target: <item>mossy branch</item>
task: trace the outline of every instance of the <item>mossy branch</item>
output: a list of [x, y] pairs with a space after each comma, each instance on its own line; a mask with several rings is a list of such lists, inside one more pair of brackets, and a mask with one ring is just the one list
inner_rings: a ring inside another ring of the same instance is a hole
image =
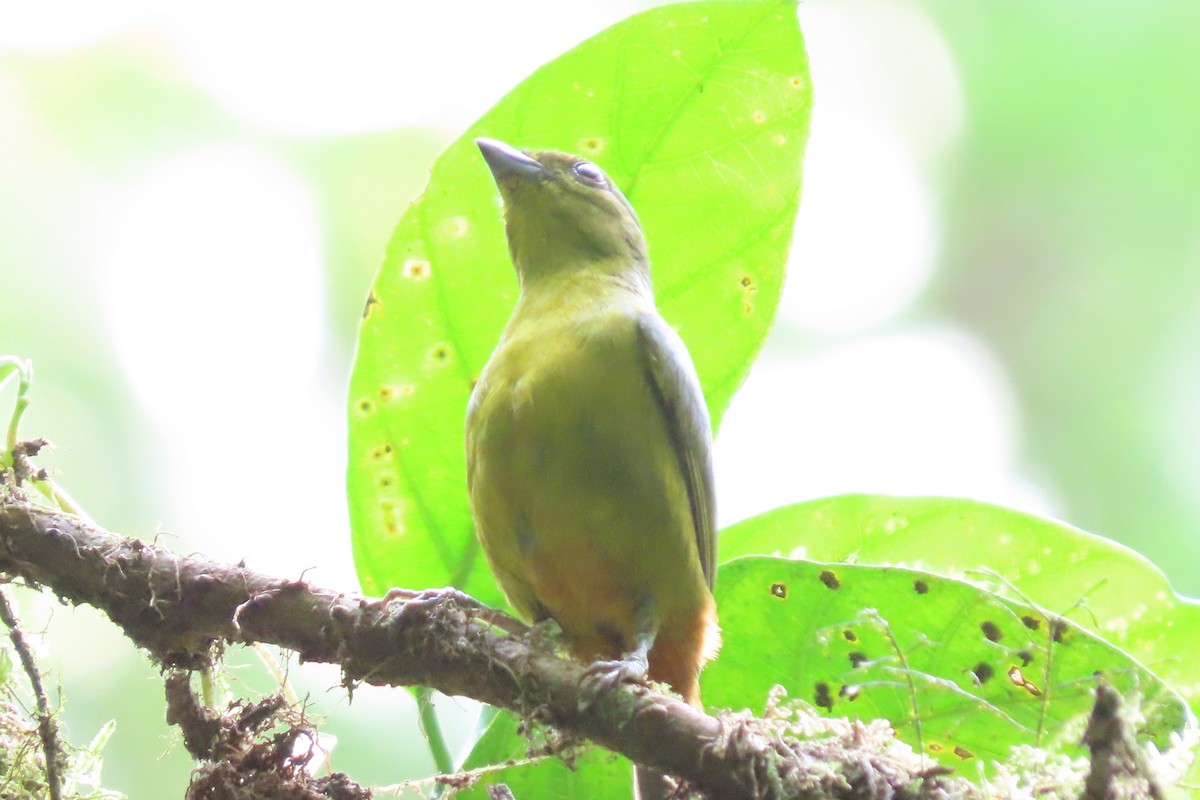
[[810, 739], [788, 738], [780, 718], [756, 719], [747, 713], [710, 716], [646, 685], [622, 685], [610, 691], [585, 690], [584, 667], [558, 653], [543, 637], [525, 633], [522, 624], [452, 589], [393, 593], [391, 598], [375, 599], [257, 572], [241, 564], [226, 564], [111, 533], [68, 514], [32, 503], [11, 492], [0, 504], [0, 571], [50, 590], [65, 601], [97, 607], [163, 666], [190, 669], [207, 666], [218, 645], [267, 643], [294, 650], [302, 660], [339, 664], [346, 683], [430, 687], [447, 694], [470, 697], [597, 743], [641, 763], [683, 778], [688, 788], [711, 798], [833, 798], [980, 797], [979, 789], [897, 746], [890, 735], [872, 735], [871, 726], [848, 722], [841, 732]]

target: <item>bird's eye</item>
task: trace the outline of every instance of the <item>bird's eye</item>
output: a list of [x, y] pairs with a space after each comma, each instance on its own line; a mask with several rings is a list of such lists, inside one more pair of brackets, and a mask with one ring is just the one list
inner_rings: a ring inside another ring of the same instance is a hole
[[602, 170], [596, 164], [586, 161], [579, 161], [573, 167], [573, 171], [577, 177], [590, 184], [598, 186], [602, 186], [606, 185], [606, 179]]

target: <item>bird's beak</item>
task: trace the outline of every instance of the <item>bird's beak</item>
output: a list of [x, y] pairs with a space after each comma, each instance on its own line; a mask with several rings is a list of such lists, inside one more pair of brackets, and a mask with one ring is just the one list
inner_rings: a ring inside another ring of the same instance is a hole
[[474, 139], [498, 184], [515, 179], [526, 179], [535, 177], [544, 173], [543, 165], [528, 155], [498, 140], [483, 137]]

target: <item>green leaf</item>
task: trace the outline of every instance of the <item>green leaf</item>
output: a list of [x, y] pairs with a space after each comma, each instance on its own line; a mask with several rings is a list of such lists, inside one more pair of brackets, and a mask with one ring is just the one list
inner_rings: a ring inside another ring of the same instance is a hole
[[496, 190], [472, 139], [483, 134], [526, 148], [572, 150], [601, 164], [637, 208], [649, 241], [660, 308], [690, 346], [714, 421], [719, 419], [762, 343], [778, 302], [800, 187], [800, 171], [811, 99], [806, 58], [792, 2], [705, 2], [661, 7], [636, 15], [589, 40], [532, 74], [448, 148], [433, 167], [428, 188], [401, 217], [365, 308], [349, 395], [348, 491], [355, 557], [364, 590], [376, 594], [394, 585], [414, 587], [453, 584], [492, 604], [502, 600], [477, 551], [466, 494], [463, 422], [469, 394], [515, 302], [517, 288], [504, 240]]
[[1138, 735], [1165, 751], [1176, 733], [1195, 723], [1183, 700], [1127, 654], [1098, 637], [1038, 607], [1005, 599], [970, 583], [911, 569], [814, 563], [762, 556], [740, 558], [721, 567], [716, 594], [725, 640], [720, 656], [703, 674], [704, 701], [712, 706], [761, 708], [770, 689], [777, 684], [832, 716], [890, 719], [900, 738], [946, 765], [961, 767], [970, 760], [1003, 761], [1015, 745], [1033, 745], [1074, 756], [1086, 755], [1079, 738], [1092, 704], [1096, 676], [1101, 675], [1125, 696], [1138, 701], [1145, 718]]
[[513, 763], [495, 770], [490, 770], [472, 788], [455, 794], [455, 798], [486, 800], [488, 786], [501, 783], [507, 784], [516, 798], [533, 797], [551, 800], [582, 800], [629, 796], [633, 786], [633, 767], [628, 760], [597, 747], [590, 747], [570, 760], [569, 764], [559, 757], [545, 757], [529, 762], [526, 755], [533, 744], [520, 732], [517, 717], [501, 711], [478, 741], [461, 769], [470, 770]]
[[0, 387], [3, 387], [12, 375], [21, 371], [24, 365], [23, 360], [15, 356], [0, 355]]
[[720, 547], [723, 559], [752, 554], [781, 554], [832, 562], [906, 565], [952, 575], [981, 570], [993, 571], [1023, 597], [1071, 619], [1128, 652], [1191, 701], [1193, 710], [1200, 714], [1200, 672], [1194, 664], [1195, 643], [1200, 640], [1200, 603], [1176, 594], [1161, 571], [1139, 554], [1117, 543], [1058, 522], [980, 502], [961, 499], [846, 495], [783, 507], [729, 527], [721, 534]]

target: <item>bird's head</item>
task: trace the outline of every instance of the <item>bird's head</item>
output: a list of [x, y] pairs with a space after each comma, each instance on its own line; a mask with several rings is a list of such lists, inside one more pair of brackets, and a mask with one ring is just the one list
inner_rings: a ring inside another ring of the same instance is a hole
[[511, 257], [523, 284], [528, 279], [569, 270], [602, 268], [613, 273], [632, 270], [642, 275], [648, 271], [646, 244], [637, 216], [630, 204], [599, 166], [580, 157], [553, 151], [523, 152], [495, 139], [480, 138], [476, 141], [493, 175], [504, 202], [506, 229]]

